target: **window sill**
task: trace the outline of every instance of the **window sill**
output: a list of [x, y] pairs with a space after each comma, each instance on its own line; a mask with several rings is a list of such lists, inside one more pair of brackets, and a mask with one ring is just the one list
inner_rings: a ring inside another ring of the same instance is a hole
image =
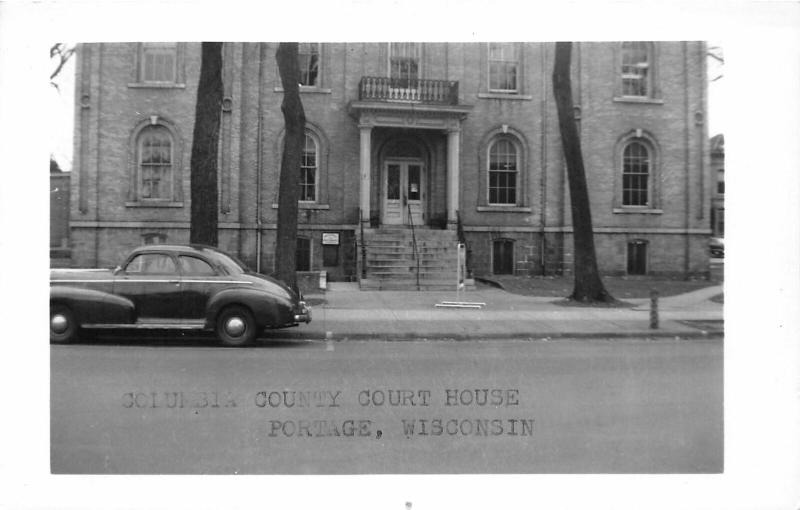
[[514, 206], [492, 205], [486, 206], [478, 206], [477, 209], [478, 212], [496, 212], [519, 213], [529, 213], [533, 210], [529, 207]]
[[126, 202], [125, 205], [126, 207], [137, 208], [180, 208], [184, 206], [183, 202], [165, 201], [139, 201], [137, 202]]
[[482, 92], [478, 94], [478, 98], [485, 99], [497, 99], [520, 100], [524, 100], [528, 101], [533, 99], [531, 95], [524, 95], [514, 92], [503, 93], [497, 92]]
[[[331, 205], [325, 204], [320, 204], [308, 202], [298, 202], [298, 209], [303, 210], [329, 210]], [[273, 203], [271, 207], [274, 209], [278, 209], [280, 205]]]
[[622, 96], [612, 98], [614, 102], [625, 103], [644, 104], [663, 105], [665, 100], [645, 97]]
[[159, 89], [185, 89], [186, 85], [182, 83], [158, 83], [136, 82], [131, 83], [127, 83], [129, 88], [136, 88]]
[[[333, 89], [326, 88], [322, 88], [314, 86], [304, 86], [300, 85], [300, 94], [331, 94]], [[274, 87], [273, 91], [277, 93], [283, 93], [283, 87]]]
[[623, 208], [613, 208], [612, 212], [615, 214], [663, 214], [663, 210], [661, 209], [642, 208], [630, 207], [625, 207]]

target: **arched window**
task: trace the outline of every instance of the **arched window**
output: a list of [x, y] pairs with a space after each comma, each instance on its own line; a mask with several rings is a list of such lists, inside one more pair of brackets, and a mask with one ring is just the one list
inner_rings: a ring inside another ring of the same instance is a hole
[[636, 42], [623, 42], [621, 47], [622, 59], [621, 66], [622, 88], [622, 95], [628, 97], [653, 97], [652, 84], [652, 62], [653, 58], [651, 48], [651, 44], [648, 42], [634, 41]]
[[302, 202], [317, 202], [317, 191], [319, 160], [319, 146], [315, 138], [310, 132], [306, 132], [301, 164], [300, 188], [299, 199]]
[[622, 184], [622, 206], [650, 206], [650, 155], [647, 146], [643, 143], [639, 141], [631, 141], [625, 145], [623, 153]]
[[518, 200], [518, 191], [519, 181], [518, 174], [520, 166], [520, 151], [516, 143], [509, 137], [503, 136], [496, 139], [489, 144], [488, 165], [488, 205], [516, 205]]
[[[305, 126], [305, 131], [302, 148], [300, 166], [300, 173], [298, 177], [298, 204], [301, 209], [328, 209], [327, 176], [327, 170], [330, 147], [330, 143], [322, 130], [307, 119]], [[278, 166], [276, 171], [280, 172], [280, 165], [283, 155], [285, 136], [285, 131], [281, 131], [275, 139], [274, 149], [276, 154], [275, 161]], [[277, 189], [272, 207], [277, 209]]]
[[137, 138], [137, 162], [136, 197], [142, 201], [170, 201], [174, 200], [173, 155], [173, 136], [169, 129], [162, 125], [148, 125], [140, 131]]

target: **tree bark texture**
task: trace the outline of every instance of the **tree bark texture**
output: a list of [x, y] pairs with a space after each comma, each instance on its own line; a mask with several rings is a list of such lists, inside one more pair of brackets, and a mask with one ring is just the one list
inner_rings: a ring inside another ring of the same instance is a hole
[[574, 251], [574, 289], [569, 299], [582, 302], [613, 302], [614, 298], [605, 289], [599, 274], [593, 237], [593, 231], [588, 190], [578, 130], [575, 122], [571, 80], [571, 54], [572, 42], [556, 42], [553, 84], [563, 150], [566, 164], [570, 195], [573, 229]]
[[223, 95], [222, 70], [222, 42], [202, 42], [201, 70], [197, 94], [195, 120], [191, 156], [191, 198], [190, 243], [218, 246], [218, 187], [217, 178], [219, 138]]
[[301, 171], [301, 160], [305, 137], [305, 117], [299, 91], [300, 75], [298, 61], [298, 43], [280, 43], [276, 54], [276, 58], [284, 94], [281, 109], [284, 117], [285, 129], [279, 183], [279, 192], [276, 242], [275, 249], [275, 275], [289, 285], [292, 289], [297, 290], [296, 266], [296, 256], [299, 186]]

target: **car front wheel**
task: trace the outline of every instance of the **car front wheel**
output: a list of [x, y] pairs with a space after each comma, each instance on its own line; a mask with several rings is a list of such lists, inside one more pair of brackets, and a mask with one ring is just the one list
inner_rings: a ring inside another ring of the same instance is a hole
[[223, 345], [228, 346], [235, 347], [247, 345], [253, 342], [257, 334], [255, 321], [250, 311], [243, 307], [239, 306], [231, 306], [224, 309], [217, 318], [216, 327], [216, 334]]
[[51, 305], [50, 312], [50, 341], [53, 343], [68, 343], [76, 338], [78, 330], [78, 325], [72, 312], [67, 306], [55, 304], [57, 305]]

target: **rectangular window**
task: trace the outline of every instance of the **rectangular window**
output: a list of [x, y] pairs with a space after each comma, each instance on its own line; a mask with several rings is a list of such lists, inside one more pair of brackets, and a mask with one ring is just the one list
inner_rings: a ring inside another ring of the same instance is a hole
[[648, 206], [647, 196], [648, 182], [648, 174], [642, 174], [628, 173], [623, 175], [623, 205], [630, 206]]
[[518, 59], [515, 44], [511, 43], [489, 43], [489, 89], [493, 92], [517, 92]]
[[407, 196], [408, 200], [412, 200], [416, 201], [420, 200], [421, 183], [420, 182], [420, 165], [409, 165], [407, 179], [408, 183]]
[[300, 43], [298, 50], [298, 60], [300, 72], [300, 85], [305, 86], [318, 86], [320, 52], [318, 43]]
[[311, 241], [307, 238], [298, 237], [296, 245], [296, 271], [309, 271], [311, 266]]
[[493, 274], [513, 274], [513, 248], [514, 244], [512, 240], [504, 239], [493, 241]]
[[156, 83], [176, 83], [177, 43], [145, 43], [142, 45], [141, 66], [141, 79], [143, 82]]
[[721, 195], [724, 195], [725, 191], [724, 170], [720, 169], [717, 174], [717, 193]]
[[633, 275], [642, 275], [646, 274], [647, 243], [643, 241], [628, 242], [627, 256], [628, 254], [627, 267], [627, 273]]
[[389, 63], [390, 69], [390, 78], [392, 78], [392, 86], [399, 88], [414, 88], [418, 87], [420, 54], [420, 45], [417, 43], [390, 43], [390, 58]]
[[622, 74], [623, 96], [647, 97], [649, 93], [648, 75], [650, 66], [649, 49], [649, 44], [645, 42], [625, 42], [622, 46]]

